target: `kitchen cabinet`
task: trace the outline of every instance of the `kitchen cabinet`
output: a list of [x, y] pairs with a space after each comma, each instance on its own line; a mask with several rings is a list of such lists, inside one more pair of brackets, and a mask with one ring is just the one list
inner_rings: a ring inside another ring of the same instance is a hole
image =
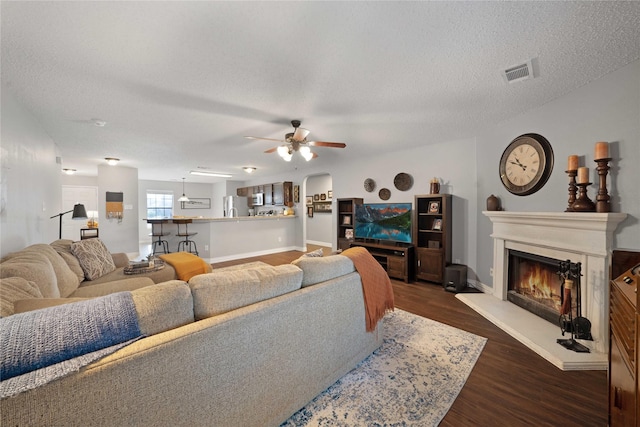
[[248, 197], [248, 201], [249, 207], [253, 207], [251, 197], [253, 194], [262, 193], [264, 194], [263, 202], [264, 206], [293, 206], [293, 183], [289, 181], [284, 181], [286, 182], [272, 183], [259, 185], [248, 187], [243, 187], [236, 190], [237, 195], [243, 197]]

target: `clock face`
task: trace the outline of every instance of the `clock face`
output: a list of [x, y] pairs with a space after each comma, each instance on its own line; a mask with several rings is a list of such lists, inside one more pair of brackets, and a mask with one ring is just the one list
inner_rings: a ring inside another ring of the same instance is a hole
[[553, 166], [553, 152], [549, 143], [544, 137], [536, 134], [527, 134], [519, 137], [512, 141], [506, 149], [503, 154], [500, 161], [499, 171], [501, 180], [506, 189], [512, 193], [520, 196], [531, 194], [542, 188], [547, 181], [551, 173]]

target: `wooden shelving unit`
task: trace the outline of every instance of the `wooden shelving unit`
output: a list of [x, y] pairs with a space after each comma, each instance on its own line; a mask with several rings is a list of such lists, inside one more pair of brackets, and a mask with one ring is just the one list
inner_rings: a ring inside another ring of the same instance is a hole
[[430, 194], [426, 195], [415, 195], [414, 210], [413, 242], [415, 246], [416, 257], [416, 279], [439, 283], [443, 282], [445, 268], [451, 261], [451, 195], [441, 194]]
[[341, 198], [337, 200], [337, 210], [338, 214], [337, 219], [337, 248], [340, 250], [348, 249], [353, 241], [353, 236], [350, 238], [347, 237], [348, 230], [352, 230], [353, 233], [355, 218], [355, 213], [356, 205], [363, 205], [363, 198]]

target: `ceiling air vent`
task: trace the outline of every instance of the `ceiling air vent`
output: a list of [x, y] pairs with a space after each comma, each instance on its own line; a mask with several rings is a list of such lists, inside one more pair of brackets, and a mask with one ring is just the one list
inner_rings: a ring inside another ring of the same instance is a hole
[[530, 60], [525, 63], [514, 66], [507, 69], [502, 72], [503, 77], [507, 83], [513, 83], [513, 82], [526, 80], [534, 77], [532, 62], [532, 60]]

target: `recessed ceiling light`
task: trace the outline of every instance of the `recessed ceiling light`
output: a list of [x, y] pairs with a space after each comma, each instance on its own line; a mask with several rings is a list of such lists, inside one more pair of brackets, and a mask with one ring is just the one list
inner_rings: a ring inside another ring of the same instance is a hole
[[76, 171], [76, 169], [67, 168], [63, 168], [62, 170], [65, 174], [69, 175], [73, 175]]
[[110, 157], [106, 157], [105, 160], [106, 160], [108, 164], [112, 166], [117, 165], [120, 160], [119, 158]]
[[214, 177], [229, 178], [233, 176], [229, 174], [227, 174], [214, 172], [198, 171], [192, 171], [194, 170], [190, 171], [190, 174], [194, 175], [207, 176]]
[[257, 169], [254, 167], [243, 167], [243, 169], [245, 172], [250, 174], [254, 172]]

